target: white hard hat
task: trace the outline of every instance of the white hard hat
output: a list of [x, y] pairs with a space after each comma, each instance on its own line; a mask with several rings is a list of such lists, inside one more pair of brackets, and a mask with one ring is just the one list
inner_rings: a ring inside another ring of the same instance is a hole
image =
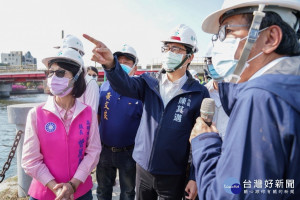
[[177, 43], [181, 44], [186, 45], [191, 48], [194, 53], [195, 53], [198, 51], [197, 42], [197, 38], [195, 32], [189, 27], [183, 24], [181, 24], [174, 29], [172, 31], [169, 35], [167, 39], [162, 41], [164, 43], [170, 42], [171, 43]]
[[189, 71], [193, 77], [198, 74], [195, 70], [191, 69]]
[[69, 60], [74, 62], [80, 66], [81, 69], [84, 65], [84, 63], [82, 57], [79, 53], [79, 52], [71, 48], [62, 48], [64, 49], [59, 49], [59, 50], [56, 56], [44, 58], [42, 61], [44, 65], [48, 68], [49, 67], [49, 63], [54, 60], [64, 60], [68, 61]]
[[300, 11], [300, 0], [224, 0], [224, 2], [221, 9], [213, 13], [206, 17], [202, 24], [202, 28], [204, 32], [215, 34], [218, 32], [220, 24], [220, 17], [228, 11], [230, 11], [234, 9], [241, 8], [258, 6], [260, 4], [265, 4], [266, 6], [263, 11], [272, 11], [280, 15], [281, 18], [293, 28], [297, 21], [297, 20], [296, 16], [292, 13], [294, 10]]
[[71, 48], [78, 51], [82, 56], [85, 54], [83, 46], [83, 44], [80, 39], [75, 36], [71, 35], [67, 35], [62, 41], [62, 45], [54, 48]]
[[127, 44], [124, 44], [120, 50], [115, 52], [114, 55], [118, 56], [117, 57], [121, 55], [122, 55], [132, 58], [134, 60], [134, 64], [135, 66], [138, 62], [138, 59], [137, 54], [134, 48]]

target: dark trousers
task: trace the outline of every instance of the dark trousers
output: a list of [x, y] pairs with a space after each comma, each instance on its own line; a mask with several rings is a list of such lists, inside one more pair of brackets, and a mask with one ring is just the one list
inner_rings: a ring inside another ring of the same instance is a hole
[[133, 161], [132, 155], [133, 149], [131, 150], [120, 152], [112, 152], [110, 149], [103, 147], [100, 157], [99, 164], [98, 162], [96, 174], [98, 186], [97, 189], [97, 196], [98, 200], [111, 200], [112, 198], [113, 185], [114, 185], [116, 177], [116, 170], [118, 169], [119, 173], [120, 187], [121, 192], [120, 196], [120, 200], [134, 200], [135, 196], [135, 188], [136, 166], [134, 159]]
[[159, 197], [159, 200], [181, 200], [182, 198], [182, 192], [184, 191], [185, 183], [185, 174], [181, 175], [155, 175], [150, 173], [137, 164], [136, 171], [137, 169], [136, 180], [136, 199], [139, 200], [155, 200]]

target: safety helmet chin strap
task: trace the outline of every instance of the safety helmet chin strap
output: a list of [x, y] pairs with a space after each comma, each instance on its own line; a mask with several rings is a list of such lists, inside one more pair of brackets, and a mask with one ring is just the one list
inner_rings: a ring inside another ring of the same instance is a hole
[[175, 71], [181, 67], [186, 61], [186, 60], [192, 56], [192, 54], [186, 54], [185, 58], [184, 58], [180, 64], [173, 69], [171, 70], [166, 70], [166, 72], [171, 73]]
[[240, 58], [234, 71], [231, 79], [230, 82], [236, 83], [239, 81], [241, 73], [244, 71], [245, 67], [245, 63], [246, 63], [253, 45], [256, 41], [258, 37], [260, 25], [265, 14], [263, 11], [265, 4], [259, 4], [258, 11], [254, 11], [253, 13], [254, 17], [248, 34], [248, 38], [247, 39]]
[[74, 83], [78, 80], [80, 73], [81, 75], [82, 70], [82, 66], [80, 66], [79, 70], [76, 74], [69, 82], [67, 87], [60, 93], [57, 95], [60, 95], [67, 91], [68, 89], [74, 86]]

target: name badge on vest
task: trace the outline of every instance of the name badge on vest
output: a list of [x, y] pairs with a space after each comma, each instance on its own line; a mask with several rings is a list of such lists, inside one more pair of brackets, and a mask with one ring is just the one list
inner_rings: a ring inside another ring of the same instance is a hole
[[51, 133], [55, 131], [56, 129], [56, 124], [52, 122], [48, 122], [45, 126], [45, 130], [49, 133]]

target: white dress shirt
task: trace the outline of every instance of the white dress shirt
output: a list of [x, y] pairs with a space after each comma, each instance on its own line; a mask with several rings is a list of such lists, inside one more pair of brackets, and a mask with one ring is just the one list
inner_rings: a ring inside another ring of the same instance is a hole
[[160, 88], [160, 94], [162, 98], [164, 105], [165, 108], [166, 106], [170, 100], [174, 97], [175, 97], [176, 93], [181, 89], [185, 82], [186, 82], [187, 78], [186, 74], [185, 74], [179, 79], [173, 82], [171, 82], [168, 78], [166, 73], [164, 74], [162, 74], [162, 75], [159, 86]]
[[213, 122], [215, 123], [220, 135], [223, 141], [225, 135], [227, 126], [229, 119], [229, 118], [225, 112], [220, 101], [219, 92], [214, 88], [213, 83], [213, 79], [212, 79], [204, 86], [206, 86], [209, 92], [211, 98], [214, 99], [215, 103], [215, 113], [213, 118]]
[[249, 80], [255, 79], [256, 78], [260, 76], [265, 72], [271, 68], [284, 59], [288, 57], [281, 57], [279, 58], [278, 58], [269, 63], [260, 69], [254, 74], [251, 76]]
[[99, 98], [100, 96], [99, 91], [99, 87], [95, 79], [94, 79], [90, 76], [86, 75], [88, 76], [85, 76], [86, 86], [86, 90], [82, 96], [78, 98], [79, 101], [87, 105], [91, 106], [93, 110], [97, 113], [98, 112]]

